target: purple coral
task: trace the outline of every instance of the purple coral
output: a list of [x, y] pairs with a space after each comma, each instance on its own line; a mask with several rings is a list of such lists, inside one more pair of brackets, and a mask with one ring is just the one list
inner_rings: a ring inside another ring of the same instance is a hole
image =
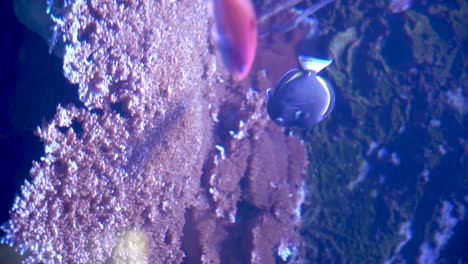
[[[73, 263], [77, 262], [98, 263], [135, 260], [151, 263], [180, 263], [184, 260], [205, 263], [219, 263], [232, 260], [273, 262], [275, 257], [286, 261], [299, 253], [299, 236], [297, 232], [303, 195], [303, 173], [307, 163], [304, 148], [298, 139], [284, 136], [281, 131], [269, 122], [265, 112], [265, 97], [259, 93], [267, 88], [267, 84], [259, 83], [256, 90], [245, 84], [235, 88], [222, 84], [213, 84], [217, 76], [208, 71], [215, 60], [208, 47], [208, 21], [204, 1], [139, 1], [97, 1], [67, 1], [61, 18], [55, 20], [60, 39], [65, 42], [64, 72], [69, 81], [78, 85], [80, 99], [84, 106], [58, 106], [54, 118], [36, 131], [45, 146], [45, 156], [31, 168], [31, 182], [26, 182], [12, 209], [9, 220], [3, 227], [7, 235], [2, 240], [24, 254], [24, 263]], [[230, 253], [232, 248], [239, 248], [240, 255]]]

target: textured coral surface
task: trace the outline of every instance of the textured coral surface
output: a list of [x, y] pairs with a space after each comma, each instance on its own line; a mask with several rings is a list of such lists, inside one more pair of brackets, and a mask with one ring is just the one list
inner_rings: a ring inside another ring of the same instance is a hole
[[[15, 202], [0, 245], [0, 262], [15, 263], [13, 248], [24, 254], [21, 258], [27, 262], [105, 262], [246, 263], [250, 262], [277, 263], [303, 256], [304, 263], [432, 263], [465, 263], [468, 259], [466, 246], [468, 189], [467, 91], [466, 31], [468, 6], [466, 1], [334, 1], [314, 15], [302, 16], [318, 1], [278, 0], [254, 0], [259, 22], [258, 49], [252, 73], [243, 83], [234, 83], [218, 58], [206, 1], [71, 1], [64, 9], [59, 1], [42, 1], [38, 8], [17, 10], [18, 19], [53, 45], [52, 52], [64, 59], [48, 56], [45, 42], [29, 33], [15, 38], [5, 34], [3, 54], [10, 62], [1, 75], [1, 102], [0, 121], [8, 114], [11, 128], [0, 127], [1, 177], [6, 169], [11, 177], [2, 178], [2, 188], [12, 191], [8, 186], [21, 185], [34, 159], [31, 178]], [[320, 73], [334, 84], [337, 97], [334, 113], [316, 128], [293, 132], [303, 138], [303, 143], [271, 124], [265, 113], [265, 90], [272, 87], [286, 71], [297, 66], [296, 55], [315, 55], [315, 51], [328, 55], [335, 62]], [[0, 191], [4, 221], [11, 202]], [[46, 117], [37, 132], [45, 148], [30, 134]], [[310, 169], [303, 179], [306, 147]], [[44, 12], [48, 3], [53, 3], [50, 15]], [[20, 162], [24, 168], [10, 173]]]
[[81, 0], [52, 6], [52, 17], [57, 27], [52, 35], [55, 50], [63, 49], [63, 69], [65, 76], [78, 90], [79, 103], [57, 106], [54, 117], [37, 129], [36, 133], [44, 144], [45, 156], [33, 164], [30, 181], [25, 182], [10, 214], [10, 220], [4, 227], [6, 234], [4, 241], [25, 254], [25, 262], [66, 263], [119, 263], [127, 261], [146, 261], [150, 263], [180, 263], [184, 260], [191, 263], [259, 262], [272, 264], [278, 257], [284, 260], [300, 255], [297, 227], [300, 220], [298, 209], [303, 198], [303, 177], [306, 160], [304, 148], [298, 139], [284, 136], [281, 130], [269, 122], [265, 112], [265, 90], [272, 84], [261, 74], [246, 83], [232, 83], [227, 75], [215, 67], [221, 68], [213, 49], [210, 18], [204, 1], [155, 1]]

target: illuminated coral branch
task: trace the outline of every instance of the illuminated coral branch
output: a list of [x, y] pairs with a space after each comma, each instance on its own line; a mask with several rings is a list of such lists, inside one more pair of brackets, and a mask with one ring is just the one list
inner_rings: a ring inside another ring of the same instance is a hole
[[76, 1], [65, 9], [59, 29], [66, 44], [64, 59], [64, 73], [70, 81], [79, 85], [79, 95], [86, 108], [72, 106], [58, 107], [54, 119], [40, 128], [37, 133], [45, 145], [45, 156], [31, 168], [31, 183], [25, 183], [11, 213], [11, 218], [5, 227], [7, 235], [4, 240], [27, 254], [27, 262], [74, 262], [101, 263], [109, 260], [115, 252], [119, 239], [132, 230], [144, 237], [146, 252], [149, 260], [157, 259], [163, 262], [180, 262], [184, 255], [180, 248], [185, 208], [195, 204], [193, 197], [197, 191], [203, 160], [211, 139], [201, 136], [210, 130], [210, 123], [205, 121], [206, 110], [202, 99], [200, 87], [206, 87], [200, 77], [203, 73], [204, 61], [208, 57], [205, 38], [201, 38], [198, 32], [205, 32], [207, 27], [206, 10], [200, 2], [192, 1], [185, 4], [145, 1], [135, 3], [131, 1]]

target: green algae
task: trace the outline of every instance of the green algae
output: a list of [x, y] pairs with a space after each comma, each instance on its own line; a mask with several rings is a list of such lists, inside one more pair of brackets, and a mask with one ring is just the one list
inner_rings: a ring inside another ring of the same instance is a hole
[[454, 31], [456, 35], [459, 40], [464, 41], [468, 40], [468, 32], [467, 28], [468, 22], [468, 2], [461, 0], [458, 1], [461, 6], [459, 9], [454, 10], [450, 12], [450, 21], [453, 26]]
[[[362, 167], [370, 157], [375, 157], [376, 153], [367, 154], [372, 143], [385, 146], [403, 138], [408, 125], [424, 129], [426, 135], [422, 135], [427, 143], [419, 154], [424, 159], [426, 168], [432, 170], [440, 164], [446, 144], [446, 128], [436, 126], [430, 127], [429, 121], [455, 115], [458, 125], [463, 124], [464, 115], [448, 107], [445, 94], [449, 87], [459, 87], [467, 77], [466, 71], [456, 72], [461, 63], [466, 67], [460, 47], [461, 40], [466, 38], [466, 3], [459, 10], [440, 9], [441, 14], [449, 20], [456, 36], [446, 39], [433, 26], [434, 14], [421, 10], [409, 10], [402, 14], [395, 15], [387, 13], [385, 1], [380, 1], [373, 6], [365, 1], [352, 4], [340, 3], [340, 7], [319, 20], [323, 23], [323, 32], [331, 39], [329, 47], [334, 63], [324, 71], [336, 88], [337, 98], [335, 111], [330, 118], [318, 126], [303, 133], [310, 161], [307, 185], [310, 204], [303, 209], [303, 223], [301, 231], [306, 242], [306, 258], [311, 263], [381, 263], [394, 254], [397, 246], [405, 238], [398, 232], [402, 223], [409, 221], [423, 194], [422, 186], [418, 184], [418, 175], [412, 175], [408, 182], [393, 181], [391, 185], [380, 183], [380, 178], [393, 176], [375, 174], [371, 163], [369, 174], [352, 188], [346, 187], [363, 172]], [[427, 105], [426, 113], [419, 112], [420, 104]], [[376, 24], [380, 30], [373, 30]]]
[[329, 48], [337, 68], [341, 68], [341, 65], [346, 63], [342, 60], [346, 58], [343, 54], [347, 46], [351, 44], [357, 40], [357, 32], [355, 28], [354, 27], [350, 27], [343, 32], [340, 32], [334, 36], [330, 44]]
[[408, 20], [404, 27], [405, 31], [407, 35], [411, 36], [412, 44], [412, 51], [415, 61], [419, 64], [423, 63], [432, 64], [434, 63], [436, 59], [435, 57], [437, 53], [442, 51], [435, 44], [441, 41], [437, 34], [432, 30], [429, 21], [428, 17], [421, 14], [413, 11], [409, 11], [407, 16]]

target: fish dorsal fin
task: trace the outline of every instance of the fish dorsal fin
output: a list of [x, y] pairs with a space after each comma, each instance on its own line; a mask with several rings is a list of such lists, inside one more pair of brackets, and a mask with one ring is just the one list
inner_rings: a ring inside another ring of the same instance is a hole
[[313, 57], [303, 56], [298, 56], [298, 60], [303, 70], [310, 71], [314, 71], [312, 72], [318, 73], [333, 62], [333, 60], [318, 59]]

